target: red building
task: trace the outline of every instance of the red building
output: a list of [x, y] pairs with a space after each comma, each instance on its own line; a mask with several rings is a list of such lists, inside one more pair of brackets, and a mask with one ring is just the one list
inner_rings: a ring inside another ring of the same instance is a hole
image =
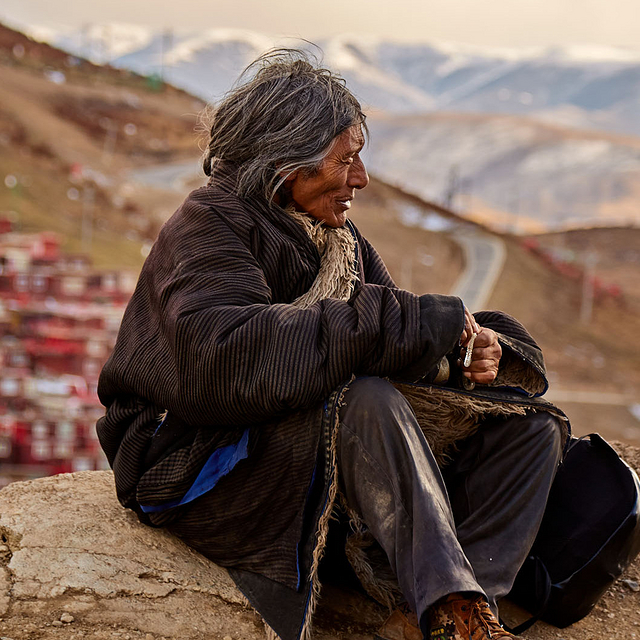
[[106, 468], [106, 461], [97, 441], [95, 422], [104, 413], [96, 394], [99, 373], [114, 343], [126, 303], [135, 285], [136, 274], [94, 270], [87, 256], [69, 256], [61, 252], [59, 239], [53, 234], [23, 235], [0, 230], [0, 418], [0, 486], [12, 480], [69, 471]]

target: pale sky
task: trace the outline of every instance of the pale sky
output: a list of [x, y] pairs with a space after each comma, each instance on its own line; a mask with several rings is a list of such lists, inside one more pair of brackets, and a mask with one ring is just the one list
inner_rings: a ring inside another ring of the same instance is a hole
[[0, 20], [16, 25], [23, 24], [52, 26], [61, 25], [79, 26], [83, 24], [116, 21], [164, 27], [203, 29], [221, 27], [245, 28], [273, 35], [300, 36], [311, 40], [341, 33], [370, 34], [401, 41], [449, 41], [483, 45], [512, 46], [543, 46], [570, 44], [616, 45], [640, 49], [640, 0], [323, 0], [319, 2], [299, 0], [113, 0], [92, 2], [83, 0], [3, 0], [0, 9]]

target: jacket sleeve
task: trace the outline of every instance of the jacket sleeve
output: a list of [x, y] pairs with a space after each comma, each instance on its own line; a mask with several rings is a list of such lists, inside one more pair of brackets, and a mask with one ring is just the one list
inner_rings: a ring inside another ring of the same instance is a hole
[[523, 325], [517, 320], [508, 314], [498, 311], [482, 311], [474, 314], [479, 324], [492, 329], [497, 333], [499, 342], [502, 348], [502, 355], [497, 376], [490, 386], [495, 387], [505, 387], [532, 397], [542, 396], [548, 390], [548, 383], [543, 355], [541, 349]]
[[353, 374], [389, 376], [420, 358], [435, 362], [452, 348], [462, 331], [463, 314], [460, 299], [434, 295], [430, 302], [431, 321], [427, 330], [420, 321], [422, 301], [412, 293], [376, 284], [363, 284], [348, 302], [327, 299], [303, 310], [288, 304], [270, 304], [270, 290], [260, 266], [246, 245], [221, 218], [214, 216], [209, 239], [196, 239], [193, 246], [181, 246], [176, 258], [175, 238], [164, 232], [154, 247], [124, 317], [116, 346], [102, 373], [99, 386], [100, 399], [108, 406], [116, 396], [131, 394], [174, 413], [189, 424], [217, 426], [251, 424], [317, 403]]
[[[361, 249], [365, 282], [374, 283], [393, 288], [398, 288], [377, 250], [356, 230], [359, 245]], [[438, 306], [445, 300], [458, 300], [460, 311], [460, 329], [457, 338], [461, 335], [464, 322], [462, 301], [452, 297], [429, 294], [419, 295], [419, 305], [420, 309], [419, 320], [421, 336], [427, 340], [433, 328], [434, 324], [438, 322], [439, 315]], [[437, 369], [437, 362], [449, 352], [442, 353], [440, 357], [434, 361], [431, 353], [425, 351], [421, 357], [416, 359], [400, 371], [396, 372], [393, 377], [400, 381], [414, 382], [423, 379]], [[457, 345], [457, 340], [451, 344], [451, 350]]]

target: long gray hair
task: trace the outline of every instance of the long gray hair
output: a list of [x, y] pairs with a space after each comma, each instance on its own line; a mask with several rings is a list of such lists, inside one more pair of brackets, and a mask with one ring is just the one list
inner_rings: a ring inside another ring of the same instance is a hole
[[237, 86], [228, 93], [220, 103], [210, 108], [205, 116], [210, 135], [203, 162], [204, 172], [211, 177], [219, 163], [230, 162], [238, 169], [237, 189], [240, 197], [260, 195], [270, 202], [289, 176], [299, 170], [308, 175], [317, 171], [330, 149], [335, 138], [351, 126], [360, 124], [367, 133], [364, 113], [358, 101], [347, 88], [343, 79], [329, 70], [320, 67], [316, 59], [304, 51], [295, 49], [275, 49], [261, 56], [245, 69]]

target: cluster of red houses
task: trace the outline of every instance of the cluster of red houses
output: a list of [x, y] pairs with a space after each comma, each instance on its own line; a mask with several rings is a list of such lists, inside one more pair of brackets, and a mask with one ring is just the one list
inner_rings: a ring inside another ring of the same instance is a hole
[[136, 275], [128, 272], [94, 270], [88, 257], [62, 254], [59, 239], [53, 234], [17, 234], [0, 225], [0, 419], [0, 486], [14, 480], [70, 471], [107, 468], [107, 464], [96, 437], [95, 424], [103, 411], [96, 392], [99, 373], [114, 343], [125, 306], [134, 288]]

